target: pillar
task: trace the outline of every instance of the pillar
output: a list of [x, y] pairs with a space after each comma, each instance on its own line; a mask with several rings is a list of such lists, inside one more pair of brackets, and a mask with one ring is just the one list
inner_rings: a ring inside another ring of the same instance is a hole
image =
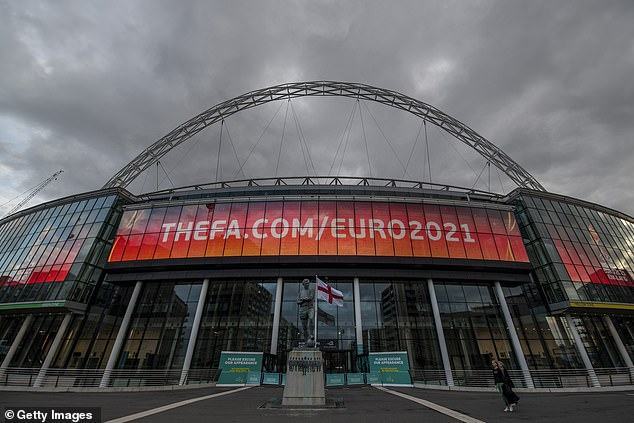
[[67, 313], [64, 317], [61, 324], [51, 345], [34, 383], [33, 382], [33, 387], [40, 387], [44, 381], [46, 374], [56, 355], [63, 340], [72, 317], [72, 313]]
[[282, 302], [283, 284], [283, 278], [279, 277], [277, 280], [274, 309], [273, 324], [271, 338], [270, 355], [277, 355], [278, 342], [279, 336], [279, 327], [280, 323]]
[[126, 337], [128, 327], [142, 287], [143, 283], [142, 281], [137, 281], [127, 307], [113, 346], [100, 383], [100, 387], [107, 387], [109, 383], [110, 377]]
[[517, 361], [523, 374], [525, 382], [527, 388], [534, 388], [534, 384], [523, 352], [509, 309], [500, 283], [501, 282], [495, 281], [495, 290], [498, 301], [501, 307], [509, 335]]
[[360, 297], [360, 291], [359, 278], [355, 277], [353, 280], [353, 292], [354, 302], [355, 324], [356, 335], [357, 353], [359, 355], [364, 353], [363, 337], [362, 332], [361, 304]]
[[23, 321], [19, 331], [9, 349], [9, 351], [0, 365], [0, 371], [4, 370], [9, 367], [9, 365], [20, 345], [20, 343], [26, 334], [26, 332], [29, 328], [33, 319], [33, 315], [29, 314]]
[[433, 279], [427, 279], [428, 288], [437, 335], [446, 379], [448, 386], [454, 386], [452, 371], [447, 348], [438, 305], [433, 282]]
[[184, 359], [179, 385], [183, 385], [186, 383], [198, 334], [206, 297], [209, 285], [209, 279], [204, 279], [202, 285], [196, 310], [193, 322], [185, 357]]
[[29, 313], [24, 320], [12, 344], [0, 367], [0, 376], [3, 376], [10, 364], [20, 344], [31, 324], [33, 319], [33, 315]]
[[590, 377], [590, 381], [593, 387], [599, 387], [601, 386], [598, 379], [584, 345], [582, 341], [575, 325], [570, 314], [565, 314], [566, 321], [573, 337], [574, 342], [578, 352]]
[[634, 364], [614, 325], [611, 319], [608, 315], [604, 315], [603, 318], [605, 323], [608, 328], [611, 335], [622, 357], [622, 359], [625, 364], [625, 366], [629, 368], [630, 374], [634, 375]]

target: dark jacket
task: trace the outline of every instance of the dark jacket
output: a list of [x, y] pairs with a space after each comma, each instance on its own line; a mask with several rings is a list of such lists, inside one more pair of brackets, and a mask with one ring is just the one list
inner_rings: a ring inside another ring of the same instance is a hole
[[513, 387], [513, 383], [507, 370], [503, 368], [497, 368], [499, 369], [494, 369], [493, 372], [495, 384], [502, 383], [503, 383], [510, 387]]

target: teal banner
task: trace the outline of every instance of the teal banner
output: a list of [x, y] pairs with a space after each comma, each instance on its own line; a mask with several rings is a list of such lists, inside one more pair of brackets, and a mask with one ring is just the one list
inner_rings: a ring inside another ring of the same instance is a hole
[[326, 377], [326, 386], [343, 386], [345, 383], [344, 373], [334, 373], [332, 374], [327, 374]]
[[262, 365], [263, 352], [228, 352], [222, 351], [219, 366], [220, 374], [217, 385], [220, 386], [225, 385], [242, 385], [246, 384], [253, 385], [259, 385]]
[[380, 375], [377, 373], [367, 373], [366, 375], [366, 379], [368, 384], [380, 384], [381, 382]]
[[266, 385], [279, 385], [280, 383], [280, 374], [278, 373], [263, 373], [263, 381], [262, 383]]
[[247, 374], [247, 379], [246, 384], [249, 385], [260, 385], [261, 383], [261, 379], [262, 375], [260, 371], [249, 371]]
[[346, 374], [347, 384], [350, 385], [356, 385], [363, 384], [364, 382], [364, 377], [363, 373], [348, 373]]
[[378, 353], [369, 353], [369, 365], [371, 374], [377, 374], [381, 383], [385, 385], [404, 386], [411, 386], [412, 383], [409, 371], [409, 362], [407, 352], [380, 352]]

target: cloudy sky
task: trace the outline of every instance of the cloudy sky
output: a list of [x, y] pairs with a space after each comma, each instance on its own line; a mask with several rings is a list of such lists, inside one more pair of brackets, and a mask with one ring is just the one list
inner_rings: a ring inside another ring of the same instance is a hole
[[[399, 91], [431, 104], [462, 121], [500, 147], [536, 177], [548, 190], [594, 201], [634, 215], [634, 5], [629, 1], [386, 1], [380, 2], [302, 1], [118, 1], [37, 2], [0, 0], [0, 215], [21, 199], [12, 200], [57, 170], [64, 169], [63, 176], [30, 203], [97, 188], [147, 146], [184, 121], [215, 104], [248, 91], [280, 83], [322, 79], [361, 82]], [[215, 169], [221, 125], [211, 126], [163, 158], [157, 182], [156, 167], [138, 177], [128, 189], [136, 193], [161, 188], [224, 179], [314, 173], [306, 168], [298, 133], [301, 128], [317, 172], [430, 180], [426, 150], [429, 145], [432, 181], [509, 192], [513, 183], [498, 171], [487, 172], [483, 158], [431, 125], [425, 136], [416, 118], [383, 106], [339, 98], [302, 98], [291, 102], [271, 103], [230, 117], [223, 127], [220, 169]], [[383, 135], [394, 146], [398, 160]]]

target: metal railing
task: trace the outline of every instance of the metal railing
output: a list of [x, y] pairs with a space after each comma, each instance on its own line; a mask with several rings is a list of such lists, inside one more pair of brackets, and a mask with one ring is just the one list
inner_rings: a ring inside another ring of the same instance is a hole
[[[52, 368], [41, 374], [40, 368], [8, 368], [0, 370], [0, 386], [15, 387], [69, 388], [98, 388], [104, 374], [104, 369], [60, 369]], [[634, 386], [634, 368], [620, 367], [622, 368], [597, 368], [592, 372], [585, 369], [561, 369], [531, 370], [530, 374], [535, 388], [571, 388], [596, 387], [598, 383], [601, 387]], [[128, 388], [174, 386], [178, 385], [182, 375], [181, 370], [136, 370], [120, 369], [111, 371], [108, 387]], [[476, 388], [494, 388], [495, 384], [491, 370], [452, 370], [454, 386]], [[412, 382], [429, 386], [446, 386], [447, 382], [444, 370], [433, 370], [411, 369], [410, 374]], [[218, 369], [190, 369], [185, 380], [187, 385], [202, 384], [216, 382], [219, 374]], [[521, 370], [509, 370], [509, 374], [516, 388], [527, 388], [526, 379]]]
[[[622, 368], [596, 368], [593, 373], [585, 369], [561, 369], [529, 370], [535, 388], [566, 388], [595, 387], [597, 382], [602, 387], [606, 387], [634, 385], [634, 368], [620, 367]], [[495, 384], [492, 372], [488, 370], [453, 370], [452, 373], [455, 386], [460, 387], [487, 388], [494, 388]], [[428, 385], [436, 385], [447, 386], [447, 381], [443, 370], [414, 370], [410, 371], [413, 382]], [[525, 376], [521, 370], [508, 370], [509, 374], [515, 386], [522, 389], [527, 387]]]
[[[94, 388], [99, 387], [104, 374], [104, 369], [61, 369], [53, 368], [49, 369], [41, 376], [39, 368], [8, 368], [0, 370], [0, 386], [25, 387], [31, 387], [36, 386], [46, 388]], [[169, 386], [179, 385], [182, 373], [180, 369], [168, 370], [137, 370], [119, 369], [110, 371], [108, 386], [125, 388]], [[187, 373], [186, 384], [199, 384], [215, 382], [217, 378], [217, 369], [192, 369]]]
[[446, 376], [444, 370], [430, 370], [412, 369], [410, 371], [410, 375], [413, 382], [419, 383], [427, 385], [447, 385]]
[[166, 189], [141, 194], [137, 196], [143, 200], [153, 199], [158, 196], [166, 196], [198, 190], [211, 190], [233, 188], [271, 187], [280, 186], [358, 186], [383, 188], [387, 187], [425, 190], [448, 191], [469, 195], [480, 195], [494, 199], [503, 198], [502, 194], [453, 185], [429, 182], [390, 178], [345, 176], [289, 176], [285, 177], [269, 177], [232, 180], [204, 183]]

